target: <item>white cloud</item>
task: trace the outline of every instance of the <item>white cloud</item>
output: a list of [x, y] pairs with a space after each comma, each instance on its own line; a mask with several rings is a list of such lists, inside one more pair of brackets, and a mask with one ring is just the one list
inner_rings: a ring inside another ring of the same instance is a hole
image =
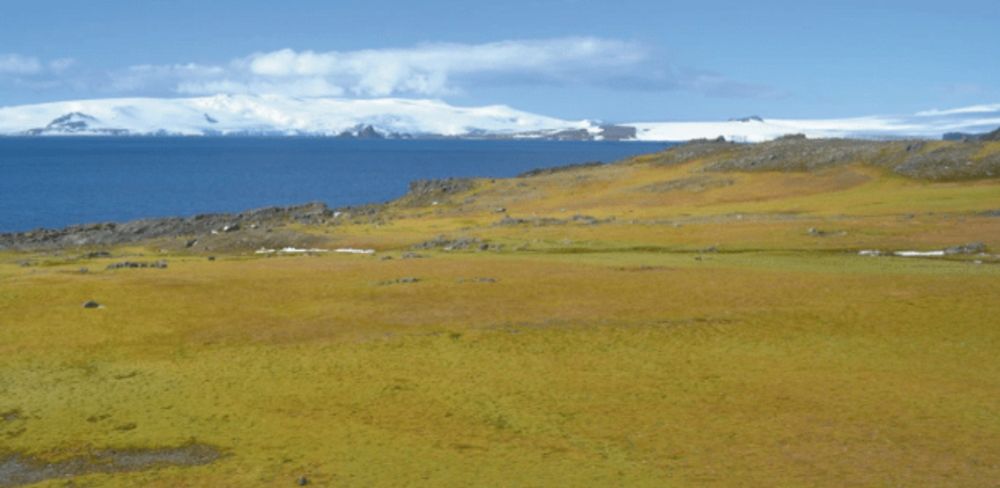
[[[587, 83], [609, 76], [601, 70], [636, 67], [648, 56], [641, 45], [622, 41], [591, 38], [563, 38], [544, 40], [509, 41], [481, 44], [460, 44], [448, 43], [422, 44], [411, 48], [324, 52], [283, 50], [255, 54], [229, 64], [233, 70], [225, 84], [231, 87], [241, 84], [244, 89], [269, 86], [284, 87], [285, 91], [348, 93], [358, 96], [385, 96], [402, 94], [439, 96], [461, 91], [472, 77], [481, 82], [499, 79]], [[181, 87], [185, 93], [195, 93], [200, 87], [217, 88], [216, 84], [185, 83]]]
[[41, 72], [44, 68], [43, 64], [36, 58], [23, 56], [18, 54], [0, 54], [0, 74], [27, 75], [35, 74]]
[[428, 43], [406, 48], [316, 52], [286, 49], [257, 53], [216, 66], [194, 65], [136, 66], [114, 73], [107, 89], [123, 91], [161, 91], [168, 85], [171, 92], [189, 95], [228, 93], [275, 94], [306, 97], [323, 96], [383, 97], [390, 96], [438, 97], [464, 92], [477, 86], [523, 84], [624, 86], [643, 90], [658, 89], [671, 90], [683, 87], [669, 66], [654, 58], [645, 46], [634, 42], [586, 37], [535, 40], [516, 40], [479, 44]]
[[560, 39], [525, 41], [508, 41], [475, 45], [463, 44], [425, 44], [410, 48], [317, 53], [311, 51], [297, 52], [289, 49], [252, 55], [245, 61], [251, 74], [265, 78], [323, 77], [358, 95], [384, 96], [396, 93], [411, 93], [425, 95], [438, 95], [454, 91], [456, 79], [472, 76], [509, 76], [540, 79], [559, 79], [563, 81], [591, 81], [603, 69], [637, 67], [647, 56], [641, 45], [621, 41], [590, 38], [564, 38]]
[[29, 76], [33, 76], [62, 73], [75, 65], [75, 60], [70, 58], [62, 58], [44, 62], [35, 57], [21, 55], [19, 54], [12, 53], [8, 54], [0, 54], [0, 75]]
[[221, 64], [142, 64], [107, 72], [78, 70], [71, 59], [44, 61], [14, 54], [0, 55], [0, 73], [14, 73], [13, 78], [31, 78], [33, 82], [46, 81], [58, 85], [60, 80], [81, 87], [78, 91], [107, 95], [138, 94], [150, 96], [236, 94], [271, 94], [305, 97], [338, 96], [361, 97], [444, 97], [488, 86], [595, 86], [619, 90], [662, 91], [684, 90], [711, 96], [758, 97], [768, 95], [767, 87], [737, 82], [721, 76], [678, 69], [645, 45], [637, 42], [589, 37], [569, 37], [537, 40], [511, 40], [479, 44], [425, 43], [410, 47], [345, 51], [298, 51], [287, 49], [256, 53]]

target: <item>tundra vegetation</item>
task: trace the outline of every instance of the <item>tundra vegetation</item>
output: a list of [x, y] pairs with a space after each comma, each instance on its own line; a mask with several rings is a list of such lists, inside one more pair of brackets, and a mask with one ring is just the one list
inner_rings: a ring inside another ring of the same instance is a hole
[[[292, 486], [406, 486], [994, 486], [1000, 477], [1000, 179], [1000, 142], [900, 142], [812, 141], [791, 138], [752, 147], [704, 141], [608, 165], [587, 165], [512, 178], [419, 183], [409, 195], [385, 205], [333, 211], [321, 206], [247, 214], [231, 223], [215, 215], [135, 239], [114, 239], [114, 228], [2, 237], [0, 257], [0, 486]], [[906, 258], [895, 251], [946, 251]], [[279, 252], [298, 245], [312, 252]]]

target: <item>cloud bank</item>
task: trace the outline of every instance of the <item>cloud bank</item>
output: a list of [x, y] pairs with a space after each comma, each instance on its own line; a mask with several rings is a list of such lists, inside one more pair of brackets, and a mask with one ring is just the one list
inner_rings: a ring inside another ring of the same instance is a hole
[[38, 75], [48, 73], [58, 73], [66, 70], [75, 63], [72, 59], [65, 58], [44, 62], [35, 57], [27, 56], [15, 53], [0, 53], [0, 76], [9, 75], [23, 76]]
[[256, 53], [217, 64], [184, 63], [170, 64], [140, 64], [102, 72], [74, 65], [72, 60], [43, 61], [33, 57], [14, 54], [0, 54], [0, 82], [5, 77], [32, 78], [37, 86], [72, 86], [82, 96], [174, 96], [233, 94], [365, 98], [388, 97], [443, 97], [472, 93], [481, 87], [540, 86], [590, 86], [617, 90], [662, 91], [686, 90], [707, 96], [757, 98], [774, 96], [775, 90], [763, 86], [732, 80], [720, 74], [676, 67], [650, 47], [638, 42], [591, 37], [568, 37], [551, 39], [515, 40], [475, 44], [447, 43], [425, 43], [409, 47], [344, 51], [320, 51], [283, 49]]

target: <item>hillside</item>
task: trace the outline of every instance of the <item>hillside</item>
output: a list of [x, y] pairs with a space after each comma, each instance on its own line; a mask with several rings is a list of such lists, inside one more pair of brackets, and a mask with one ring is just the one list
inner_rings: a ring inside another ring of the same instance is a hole
[[746, 486], [991, 486], [1000, 476], [1000, 332], [994, 324], [1000, 309], [1000, 186], [997, 142], [899, 142], [817, 141], [788, 138], [761, 145], [697, 142], [621, 162], [536, 171], [516, 178], [414, 182], [408, 195], [386, 205], [333, 209], [320, 205], [2, 237], [0, 272], [0, 487], [40, 482], [40, 486], [290, 486], [302, 479], [317, 486], [485, 485]]

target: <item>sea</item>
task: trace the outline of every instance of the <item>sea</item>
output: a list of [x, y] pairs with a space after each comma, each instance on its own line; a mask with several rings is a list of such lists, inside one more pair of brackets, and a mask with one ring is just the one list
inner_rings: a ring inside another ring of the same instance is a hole
[[291, 137], [0, 137], [0, 233], [100, 222], [122, 222], [136, 219], [240, 211], [270, 206], [281, 206], [320, 201], [334, 207], [384, 202], [403, 196], [411, 180], [453, 177], [510, 177], [532, 169], [595, 161], [607, 163], [668, 148], [670, 143], [518, 140], [379, 140]]

